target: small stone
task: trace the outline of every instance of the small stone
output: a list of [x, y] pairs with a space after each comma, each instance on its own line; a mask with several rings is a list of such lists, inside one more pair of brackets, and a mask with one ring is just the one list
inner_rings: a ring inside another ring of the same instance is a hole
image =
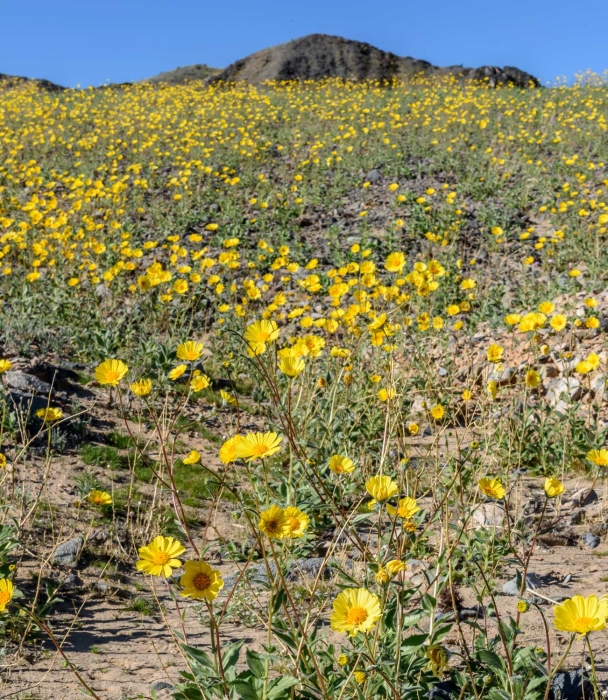
[[588, 533], [583, 534], [581, 538], [584, 543], [589, 547], [593, 549], [599, 546], [600, 542], [600, 538], [592, 533], [588, 532]]
[[374, 182], [378, 181], [382, 176], [381, 172], [376, 168], [374, 168], [366, 174], [366, 180], [373, 183]]
[[595, 401], [599, 403], [604, 399], [606, 395], [607, 385], [607, 374], [601, 373], [594, 378], [591, 382], [590, 388], [591, 388], [592, 395]]
[[52, 559], [54, 563], [66, 566], [71, 566], [75, 564], [84, 544], [84, 541], [82, 537], [78, 536], [67, 541], [57, 546], [52, 556]]
[[494, 381], [498, 386], [506, 386], [515, 383], [517, 380], [517, 370], [513, 367], [509, 367], [500, 372], [501, 373], [493, 372], [490, 376], [490, 380]]
[[443, 681], [433, 684], [426, 697], [430, 700], [456, 700], [460, 695], [459, 689], [451, 679], [446, 681]]
[[[520, 587], [518, 586], [517, 577], [515, 577], [504, 584], [503, 583], [502, 592], [504, 595], [520, 596]], [[524, 591], [529, 590], [534, 590], [538, 588], [542, 585], [542, 581], [538, 575], [530, 572], [526, 577], [526, 585]]]
[[569, 498], [563, 503], [563, 507], [569, 510], [583, 506], [586, 506], [597, 501], [598, 501], [598, 496], [595, 490], [585, 487], [578, 490]]
[[53, 390], [51, 385], [41, 380], [35, 376], [29, 375], [24, 372], [18, 371], [7, 371], [4, 376], [7, 384], [10, 388], [21, 391], [49, 396]]
[[591, 684], [587, 673], [579, 669], [572, 671], [556, 673], [551, 682], [551, 693], [553, 700], [581, 700], [585, 698], [593, 697], [593, 688]]
[[410, 559], [405, 562], [407, 567], [403, 574], [404, 579], [410, 581], [415, 585], [422, 585], [428, 582], [425, 574], [427, 567], [425, 563], [420, 560], [414, 559]]
[[565, 378], [564, 377], [551, 380], [547, 386], [546, 399], [548, 404], [555, 408], [560, 401], [577, 401], [582, 396], [582, 387], [580, 381], [574, 377]]
[[34, 413], [40, 409], [44, 409], [48, 407], [48, 397], [38, 396], [28, 393], [16, 390], [6, 392], [6, 397], [8, 400], [9, 406], [14, 406], [17, 411], [24, 413]]
[[484, 503], [476, 507], [473, 513], [470, 521], [473, 528], [502, 528], [506, 517], [506, 513], [503, 507], [496, 503]]
[[166, 681], [162, 680], [157, 680], [152, 683], [150, 687], [151, 691], [155, 692], [159, 692], [165, 690], [172, 691], [176, 688], [170, 683]]

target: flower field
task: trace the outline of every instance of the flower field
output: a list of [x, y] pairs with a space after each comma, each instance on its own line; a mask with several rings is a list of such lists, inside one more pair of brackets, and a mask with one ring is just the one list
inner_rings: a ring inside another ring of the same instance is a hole
[[607, 569], [608, 367], [608, 86], [603, 78], [584, 74], [574, 85], [522, 90], [442, 79], [386, 84], [333, 81], [248, 85], [123, 86], [52, 93], [25, 85], [0, 90], [0, 666], [0, 696], [27, 699], [64, 697], [265, 700], [343, 699], [538, 700], [601, 697], [608, 686]]

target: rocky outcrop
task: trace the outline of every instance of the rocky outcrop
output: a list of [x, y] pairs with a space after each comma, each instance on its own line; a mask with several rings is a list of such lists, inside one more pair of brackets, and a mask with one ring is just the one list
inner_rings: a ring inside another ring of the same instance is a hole
[[378, 49], [370, 44], [322, 34], [312, 34], [277, 46], [268, 48], [239, 60], [206, 80], [211, 83], [219, 81], [226, 82], [244, 81], [257, 85], [266, 81], [305, 80], [315, 80], [327, 77], [360, 80], [370, 79], [383, 81], [398, 78], [410, 79], [416, 76], [439, 76], [452, 75], [467, 80], [487, 80], [492, 87], [511, 84], [520, 87], [537, 87], [541, 84], [535, 77], [517, 68], [486, 66], [478, 68], [467, 68], [460, 66], [438, 67], [426, 61], [398, 55]]

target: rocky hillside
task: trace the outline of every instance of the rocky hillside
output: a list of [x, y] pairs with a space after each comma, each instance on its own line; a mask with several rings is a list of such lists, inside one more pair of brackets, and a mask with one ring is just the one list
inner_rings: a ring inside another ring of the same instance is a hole
[[51, 92], [64, 90], [64, 87], [44, 79], [35, 79], [18, 76], [9, 75], [0, 73], [0, 90], [20, 86], [20, 85], [25, 86], [30, 84], [34, 84], [41, 89], [51, 91]]
[[367, 79], [385, 80], [397, 77], [410, 78], [416, 75], [432, 76], [437, 75], [459, 75], [466, 79], [477, 79], [488, 78], [493, 85], [512, 83], [520, 87], [539, 86], [539, 81], [535, 77], [516, 68], [486, 66], [474, 69], [461, 66], [438, 67], [424, 61], [387, 52], [365, 43], [322, 34], [312, 34], [280, 45], [262, 50], [237, 61], [212, 77], [209, 81], [245, 81], [256, 84], [269, 80], [318, 79], [326, 77], [334, 77], [360, 80]]
[[221, 69], [211, 67], [204, 64], [195, 64], [190, 66], [180, 67], [170, 71], [163, 72], [142, 82], [150, 83], [154, 84], [163, 83], [174, 85], [178, 85], [194, 81], [206, 79], [220, 72]]

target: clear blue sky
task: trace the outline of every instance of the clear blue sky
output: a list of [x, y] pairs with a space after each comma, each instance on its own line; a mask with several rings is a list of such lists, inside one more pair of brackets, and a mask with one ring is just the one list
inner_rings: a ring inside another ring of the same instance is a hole
[[70, 86], [139, 80], [179, 66], [202, 62], [220, 68], [257, 50], [314, 32], [333, 34], [367, 42], [394, 53], [425, 59], [437, 65], [460, 64], [475, 66], [486, 64], [518, 66], [547, 82], [562, 74], [571, 79], [576, 72], [590, 68], [599, 72], [608, 68], [608, 0], [501, 0], [433, 0], [394, 0], [390, 2], [354, 0], [171, 0], [0, 0], [0, 72], [47, 79]]

